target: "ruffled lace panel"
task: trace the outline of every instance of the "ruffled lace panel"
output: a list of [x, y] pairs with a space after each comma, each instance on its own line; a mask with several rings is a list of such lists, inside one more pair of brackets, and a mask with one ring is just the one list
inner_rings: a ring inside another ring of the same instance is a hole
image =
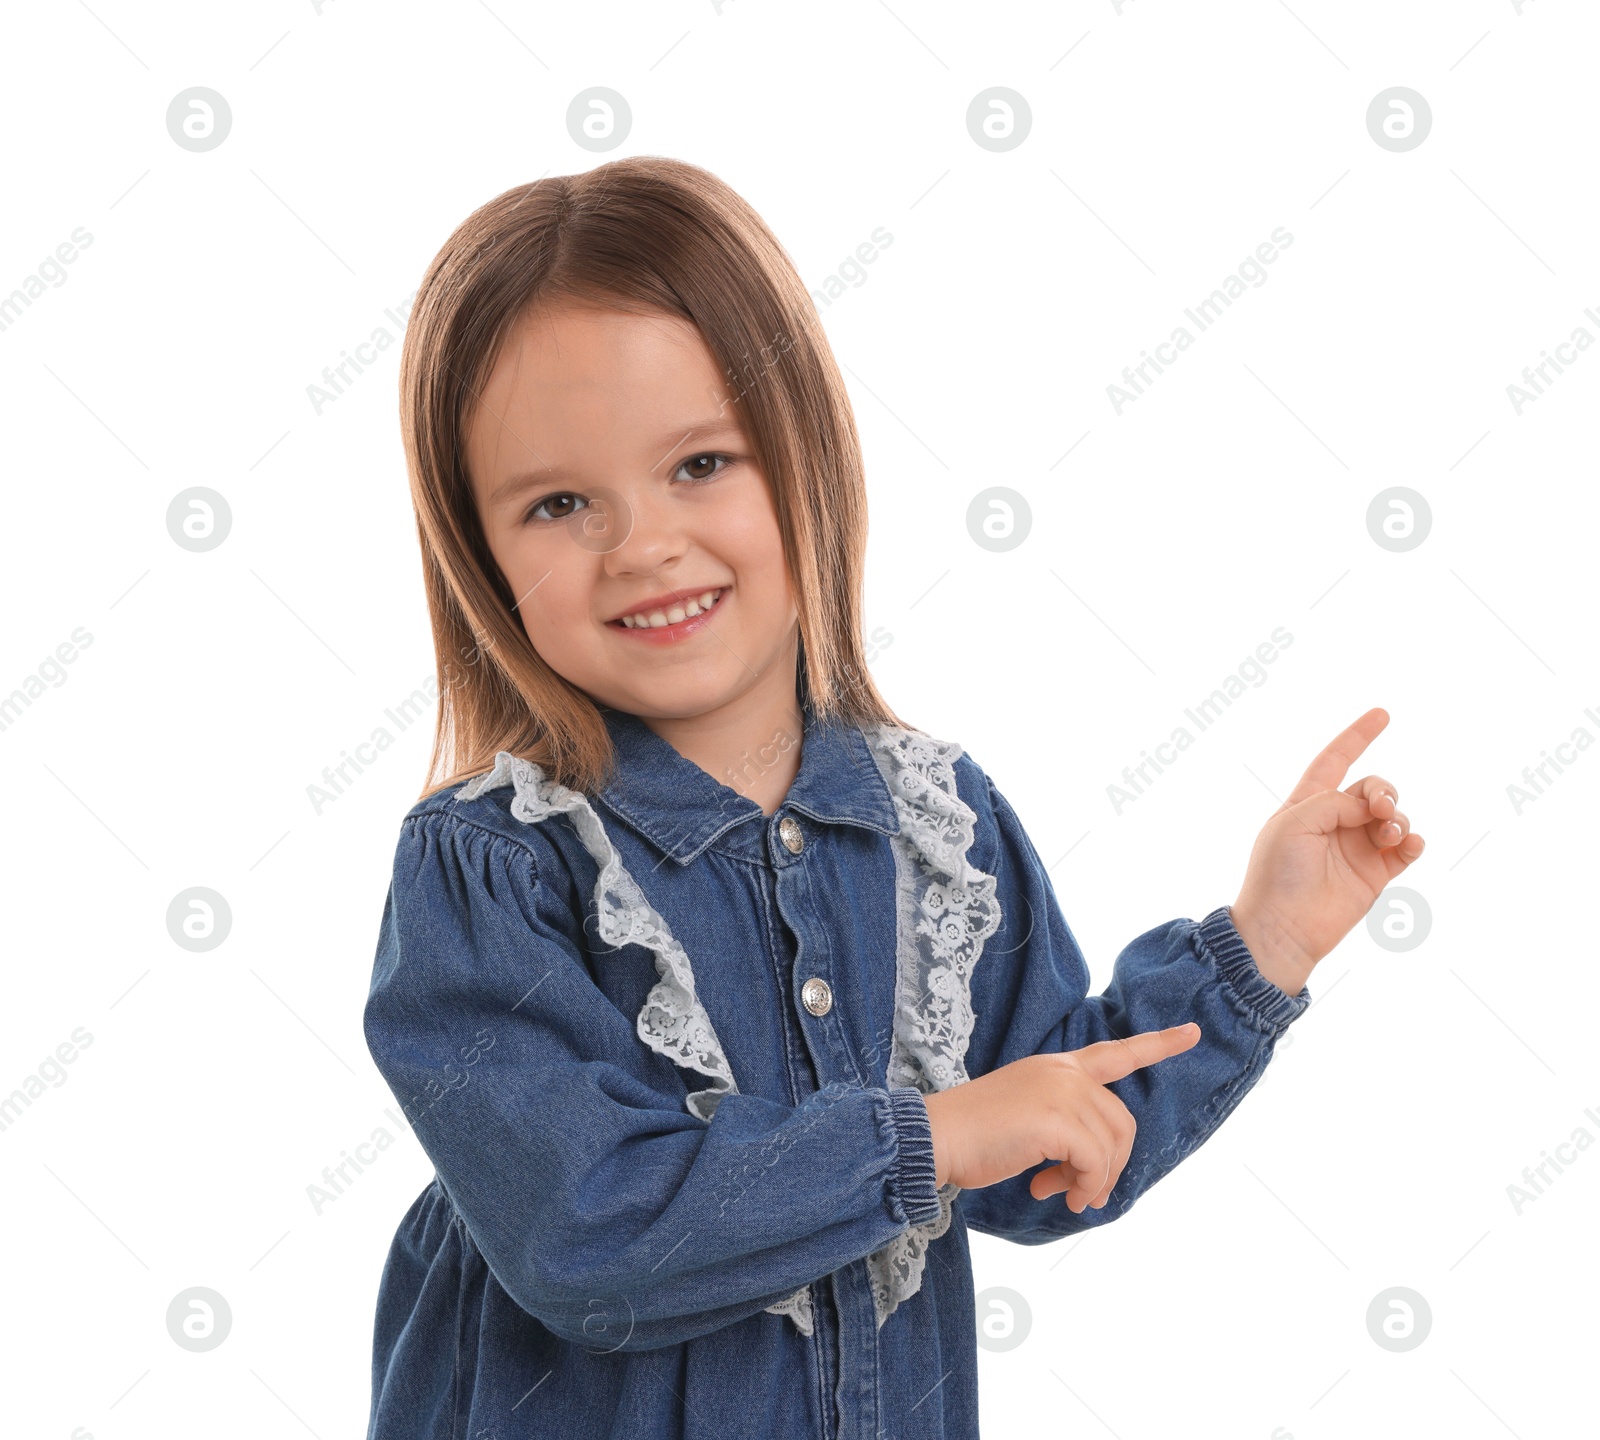
[[721, 1097], [738, 1089], [709, 1017], [697, 997], [690, 959], [623, 864], [586, 795], [548, 780], [539, 765], [505, 751], [497, 753], [494, 770], [462, 787], [461, 798], [469, 800], [494, 787], [511, 782], [516, 792], [510, 808], [514, 818], [535, 824], [554, 814], [570, 813], [575, 830], [599, 869], [593, 895], [600, 937], [613, 947], [638, 944], [653, 952], [659, 979], [646, 998], [635, 1023], [638, 1035], [649, 1047], [680, 1066], [710, 1077], [713, 1084], [687, 1095], [687, 1109], [698, 1118], [709, 1121]]
[[[996, 879], [971, 865], [969, 855], [976, 828], [976, 814], [959, 796], [954, 767], [963, 747], [899, 727], [877, 726], [863, 731], [893, 799], [901, 829], [891, 840], [897, 875], [897, 995], [886, 1083], [889, 1087], [915, 1086], [926, 1094], [968, 1081], [965, 1057], [974, 1022], [970, 985], [971, 971], [1001, 920]], [[940, 1186], [940, 1216], [911, 1228], [867, 1259], [879, 1328], [903, 1299], [919, 1291], [928, 1245], [948, 1230], [958, 1186]]]

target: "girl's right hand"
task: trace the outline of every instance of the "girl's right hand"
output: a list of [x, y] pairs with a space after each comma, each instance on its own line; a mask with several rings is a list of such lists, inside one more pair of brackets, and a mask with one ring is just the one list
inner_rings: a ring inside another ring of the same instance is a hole
[[1066, 1205], [1075, 1213], [1104, 1206], [1131, 1152], [1137, 1125], [1127, 1107], [1106, 1085], [1138, 1069], [1190, 1049], [1201, 1038], [1199, 1025], [1189, 1024], [1093, 1044], [1075, 1051], [1026, 1057], [971, 1081], [924, 1096], [931, 1122], [937, 1182], [974, 1190], [1006, 1180], [1047, 1159], [1060, 1161], [1032, 1177], [1029, 1190], [1038, 1200], [1066, 1190]]

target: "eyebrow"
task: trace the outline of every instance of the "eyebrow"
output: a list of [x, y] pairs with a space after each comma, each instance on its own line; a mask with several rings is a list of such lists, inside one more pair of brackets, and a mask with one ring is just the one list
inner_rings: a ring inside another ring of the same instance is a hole
[[[519, 471], [502, 480], [491, 492], [488, 503], [493, 508], [507, 502], [536, 486], [567, 483], [571, 477], [564, 467], [546, 466], [535, 470]], [[742, 431], [734, 417], [718, 415], [699, 420], [682, 429], [676, 429], [657, 442], [663, 459], [681, 444]]]

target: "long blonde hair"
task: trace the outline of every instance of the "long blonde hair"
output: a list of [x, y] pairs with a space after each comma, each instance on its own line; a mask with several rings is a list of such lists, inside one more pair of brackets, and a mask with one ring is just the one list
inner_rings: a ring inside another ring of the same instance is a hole
[[400, 416], [437, 660], [438, 716], [424, 797], [490, 767], [500, 749], [534, 760], [557, 782], [591, 793], [607, 781], [613, 759], [609, 733], [594, 700], [549, 667], [531, 644], [481, 528], [466, 467], [462, 434], [509, 331], [533, 305], [561, 298], [681, 317], [697, 327], [735, 394], [740, 422], [770, 484], [798, 612], [801, 693], [820, 717], [853, 724], [898, 723], [868, 674], [860, 636], [867, 513], [860, 445], [848, 396], [809, 294], [779, 242], [753, 209], [719, 177], [686, 162], [647, 156], [615, 160], [582, 174], [551, 177], [507, 190], [475, 211], [454, 231], [429, 266], [408, 319], [400, 366]]

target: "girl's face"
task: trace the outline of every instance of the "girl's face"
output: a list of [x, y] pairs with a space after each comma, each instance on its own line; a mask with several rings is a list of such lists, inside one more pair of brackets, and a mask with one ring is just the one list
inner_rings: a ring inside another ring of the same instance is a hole
[[512, 589], [525, 631], [537, 652], [558, 673], [600, 703], [646, 718], [674, 719], [705, 715], [755, 692], [793, 708], [798, 622], [769, 486], [735, 417], [731, 393], [696, 327], [675, 316], [632, 314], [571, 302], [530, 312], [513, 331], [469, 418], [464, 445], [476, 506], [492, 553]]

